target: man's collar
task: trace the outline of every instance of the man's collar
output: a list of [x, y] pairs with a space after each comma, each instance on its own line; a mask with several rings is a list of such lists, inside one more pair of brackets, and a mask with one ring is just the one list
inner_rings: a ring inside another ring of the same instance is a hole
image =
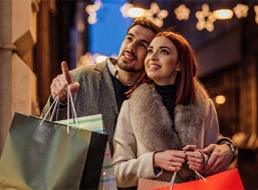
[[107, 62], [108, 68], [112, 76], [113, 76], [119, 80], [119, 77], [118, 72], [113, 62], [112, 63], [112, 59], [114, 62], [113, 58], [109, 58], [108, 60], [107, 58]]
[[[119, 79], [119, 75], [117, 70], [115, 66], [116, 62], [115, 64], [116, 60], [114, 58], [110, 58], [106, 60], [108, 61], [107, 62], [108, 68], [112, 76], [113, 76], [120, 81]], [[131, 84], [123, 85], [126, 86], [132, 86], [138, 81], [136, 81]]]

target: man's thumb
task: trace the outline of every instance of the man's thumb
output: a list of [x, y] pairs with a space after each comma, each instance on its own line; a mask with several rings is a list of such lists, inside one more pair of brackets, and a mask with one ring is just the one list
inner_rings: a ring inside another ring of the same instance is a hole
[[72, 93], [76, 93], [78, 90], [80, 86], [81, 85], [77, 82], [73, 82], [75, 83], [70, 84], [70, 89]]
[[213, 151], [215, 147], [213, 144], [210, 144], [209, 146], [203, 149], [204, 154], [205, 153], [209, 153]]

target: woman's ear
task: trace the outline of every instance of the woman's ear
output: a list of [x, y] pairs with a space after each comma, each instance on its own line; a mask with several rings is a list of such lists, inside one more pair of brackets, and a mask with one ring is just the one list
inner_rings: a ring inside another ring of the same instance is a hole
[[175, 71], [181, 71], [181, 67], [182, 65], [180, 61], [178, 61], [176, 65]]

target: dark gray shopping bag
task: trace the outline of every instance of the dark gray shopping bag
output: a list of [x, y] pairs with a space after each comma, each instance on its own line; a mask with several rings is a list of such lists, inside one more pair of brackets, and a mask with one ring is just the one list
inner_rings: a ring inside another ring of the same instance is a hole
[[0, 161], [0, 189], [20, 189], [24, 190], [29, 189], [46, 190], [63, 189], [98, 189], [99, 182], [104, 155], [107, 142], [107, 135], [81, 129], [70, 127], [69, 133], [67, 133], [66, 125], [58, 124], [48, 121], [44, 121], [40, 126], [41, 119], [17, 113], [15, 113], [4, 147]]

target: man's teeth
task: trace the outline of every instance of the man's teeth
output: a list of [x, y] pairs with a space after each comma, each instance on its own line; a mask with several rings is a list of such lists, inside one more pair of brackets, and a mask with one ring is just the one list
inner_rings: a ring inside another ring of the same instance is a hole
[[129, 59], [133, 59], [133, 57], [128, 55], [125, 55], [125, 57]]

